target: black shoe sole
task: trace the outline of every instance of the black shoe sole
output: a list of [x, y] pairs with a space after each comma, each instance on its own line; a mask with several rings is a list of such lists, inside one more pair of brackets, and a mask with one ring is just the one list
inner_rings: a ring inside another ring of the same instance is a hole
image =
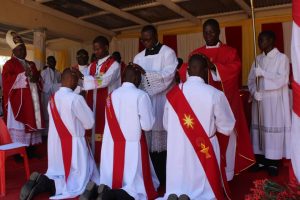
[[83, 194], [79, 197], [79, 200], [88, 200], [94, 198], [97, 194], [97, 186], [94, 182], [90, 181], [87, 185], [85, 190]]
[[178, 200], [178, 198], [176, 194], [170, 194], [167, 199], [168, 200]]
[[41, 175], [42, 174], [36, 173], [38, 172], [33, 172], [30, 176], [29, 181], [27, 181], [27, 182], [22, 188], [20, 194], [20, 200], [30, 200], [32, 197], [32, 192], [35, 187], [36, 187], [36, 183], [37, 183]]
[[98, 196], [96, 200], [102, 200], [103, 193], [110, 190], [110, 188], [106, 185], [102, 184], [98, 187], [98, 191], [96, 192], [98, 192]]

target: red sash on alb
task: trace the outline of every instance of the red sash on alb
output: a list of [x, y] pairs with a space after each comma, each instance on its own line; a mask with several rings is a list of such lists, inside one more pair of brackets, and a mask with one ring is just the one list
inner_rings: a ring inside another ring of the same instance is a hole
[[[96, 109], [95, 130], [96, 135], [95, 138], [95, 153], [94, 157], [97, 164], [100, 160], [100, 156], [102, 139], [103, 135], [105, 120], [105, 109], [106, 99], [108, 95], [108, 89], [107, 87], [105, 88], [101, 88], [97, 89], [97, 96]], [[115, 60], [111, 57], [109, 57], [102, 65], [100, 71], [103, 74], [107, 72], [107, 70], [111, 67]], [[86, 99], [88, 104], [91, 109], [93, 108], [93, 91], [92, 90], [88, 91], [87, 90]], [[90, 68], [90, 75], [93, 75], [92, 76], [96, 74], [97, 62], [98, 61], [94, 62], [93, 62]], [[91, 135], [91, 131], [87, 131], [88, 135]]]
[[[177, 115], [184, 132], [189, 140], [194, 149], [201, 164], [205, 172], [211, 187], [215, 195], [218, 200], [225, 199], [224, 191], [228, 198], [230, 199], [230, 193], [225, 173], [221, 175], [218, 163], [211, 143], [209, 138], [197, 117], [193, 111], [183, 93], [176, 84], [167, 94], [167, 98]], [[222, 180], [225, 188], [223, 191]]]
[[[125, 156], [125, 151], [126, 141], [123, 134], [116, 117], [111, 98], [111, 94], [107, 99], [106, 109], [106, 113], [108, 124], [114, 143], [113, 173], [112, 188], [117, 189], [122, 188], [123, 176], [124, 172]], [[152, 179], [151, 172], [149, 156], [148, 149], [145, 136], [143, 132], [142, 133], [140, 141], [141, 147], [142, 167], [144, 186], [149, 200], [157, 198], [157, 193], [155, 190]]]
[[297, 82], [293, 81], [292, 83], [293, 95], [293, 110], [298, 116], [299, 118], [300, 116], [300, 86]]
[[50, 108], [53, 120], [60, 139], [61, 143], [62, 154], [64, 167], [65, 175], [65, 180], [67, 181], [69, 174], [71, 166], [72, 154], [72, 136], [71, 134], [63, 122], [60, 116], [55, 103], [54, 96], [51, 96], [50, 101]]

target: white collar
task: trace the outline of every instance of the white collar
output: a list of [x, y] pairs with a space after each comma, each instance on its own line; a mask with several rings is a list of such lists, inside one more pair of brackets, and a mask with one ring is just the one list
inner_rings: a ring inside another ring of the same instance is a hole
[[269, 52], [266, 54], [265, 53], [264, 51], [263, 54], [263, 55], [269, 57], [273, 58], [274, 57], [279, 53], [279, 51], [276, 47], [274, 48]]
[[132, 87], [136, 88], [136, 87], [133, 83], [129, 82], [123, 82], [122, 87]]
[[62, 88], [61, 86], [59, 90], [65, 92], [73, 92], [73, 90], [71, 88], [65, 87], [62, 86]]
[[110, 55], [107, 56], [98, 60], [97, 64], [100, 65], [104, 63], [110, 56]]
[[187, 78], [187, 82], [188, 81], [198, 82], [205, 83], [203, 79], [201, 77], [197, 76], [190, 76]]
[[207, 50], [208, 49], [215, 48], [219, 48], [221, 44], [219, 41], [216, 45], [212, 46], [208, 46], [206, 45]]
[[12, 56], [14, 57], [21, 62], [25, 62], [26, 60], [25, 59], [21, 59], [17, 57], [14, 55]]

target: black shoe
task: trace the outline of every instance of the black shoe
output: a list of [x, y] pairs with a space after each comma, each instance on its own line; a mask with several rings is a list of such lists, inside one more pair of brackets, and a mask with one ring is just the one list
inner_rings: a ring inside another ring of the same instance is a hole
[[110, 190], [111, 190], [107, 185], [101, 184], [98, 188], [98, 195], [96, 200], [102, 200], [103, 196], [104, 193]]
[[279, 172], [278, 167], [276, 166], [271, 165], [267, 167], [269, 168], [266, 170], [268, 170], [268, 174], [271, 176], [278, 176]]
[[258, 163], [256, 163], [249, 168], [250, 172], [256, 172], [266, 169], [266, 166], [262, 164]]
[[171, 194], [169, 195], [167, 200], [178, 200], [178, 196], [175, 194]]
[[97, 191], [98, 187], [97, 186], [94, 182], [90, 181], [87, 185], [84, 192], [79, 198], [79, 200], [88, 200], [97, 198], [98, 194]]
[[[42, 174], [39, 174], [38, 178], [35, 181], [35, 183], [29, 192], [27, 196], [26, 200], [30, 200], [35, 196], [41, 193], [43, 193], [47, 192], [51, 196], [55, 195], [55, 185], [54, 181], [50, 179], [46, 176]], [[25, 191], [28, 192], [28, 191], [29, 190]]]
[[27, 200], [27, 199], [29, 196], [32, 190], [37, 183], [38, 180], [41, 175], [40, 173], [34, 172], [30, 175], [30, 176], [29, 180], [25, 183], [21, 189], [20, 196], [20, 200]]
[[183, 194], [179, 196], [178, 200], [190, 200], [190, 198], [185, 194]]

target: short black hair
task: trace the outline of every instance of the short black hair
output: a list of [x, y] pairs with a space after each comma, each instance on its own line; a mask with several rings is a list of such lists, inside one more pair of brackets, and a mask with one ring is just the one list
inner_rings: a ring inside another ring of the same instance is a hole
[[141, 31], [141, 33], [145, 32], [149, 32], [154, 35], [157, 36], [157, 29], [152, 25], [147, 25], [143, 27]]
[[195, 61], [200, 63], [202, 65], [200, 66], [207, 67], [208, 64], [207, 63], [206, 59], [200, 54], [195, 54], [190, 57], [188, 62], [189, 66], [190, 66], [192, 62], [196, 62]]
[[52, 59], [56, 60], [54, 56], [48, 56], [47, 59], [47, 61], [51, 59]]
[[276, 39], [276, 35], [273, 31], [269, 30], [264, 30], [266, 31], [262, 31], [259, 35], [259, 37], [263, 37], [264, 36], [269, 38], [273, 40], [274, 43]]
[[76, 55], [83, 55], [88, 56], [88, 52], [84, 49], [81, 49], [77, 51]]
[[218, 30], [220, 30], [220, 27], [218, 21], [214, 19], [209, 19], [205, 21], [203, 25], [203, 29], [208, 25], [209, 25], [217, 29]]
[[109, 46], [109, 42], [107, 38], [103, 36], [98, 36], [93, 40], [93, 44], [96, 43], [101, 44], [99, 45], [107, 46], [105, 45]]
[[121, 59], [121, 55], [119, 51], [116, 51], [112, 53], [112, 56], [115, 58]]

